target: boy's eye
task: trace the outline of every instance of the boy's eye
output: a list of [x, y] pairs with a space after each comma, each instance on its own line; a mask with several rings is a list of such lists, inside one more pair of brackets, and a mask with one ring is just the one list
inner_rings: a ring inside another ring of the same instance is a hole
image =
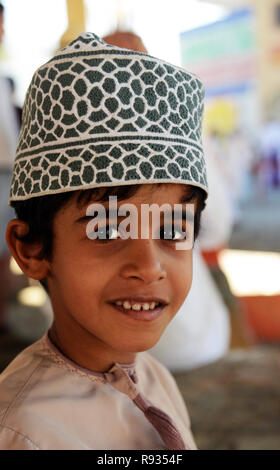
[[116, 239], [118, 238], [119, 234], [116, 226], [112, 226], [108, 225], [103, 227], [97, 226], [96, 230], [92, 230], [87, 233], [88, 237], [88, 238], [96, 240], [105, 242]]
[[168, 227], [163, 226], [160, 230], [160, 238], [166, 240], [177, 241], [184, 240], [187, 238], [187, 234], [182, 230], [182, 228], [171, 226], [166, 226]]
[[120, 238], [120, 235], [117, 229], [117, 226], [112, 226], [108, 225], [101, 228], [99, 227], [97, 240], [104, 241], [104, 242], [115, 239]]

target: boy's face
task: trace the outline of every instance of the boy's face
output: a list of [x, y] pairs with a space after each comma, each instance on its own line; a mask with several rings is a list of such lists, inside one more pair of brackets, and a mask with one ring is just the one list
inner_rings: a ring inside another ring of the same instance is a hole
[[[149, 239], [134, 239], [92, 240], [86, 236], [86, 228], [90, 218], [85, 217], [87, 206], [79, 209], [74, 197], [56, 214], [53, 225], [54, 236], [52, 257], [47, 278], [55, 319], [51, 333], [70, 358], [86, 367], [104, 370], [114, 362], [126, 363], [133, 361], [136, 352], [147, 350], [154, 346], [184, 301], [190, 289], [192, 280], [192, 250], [176, 250], [174, 241], [161, 239], [153, 239], [151, 234]], [[160, 187], [153, 185], [142, 185], [137, 193], [128, 199], [117, 201], [118, 207], [125, 203], [134, 204], [141, 215], [141, 204], [170, 204], [172, 208], [175, 203], [179, 205], [186, 190], [186, 185], [178, 184], [165, 184]], [[131, 315], [125, 309], [114, 304], [118, 300], [133, 299], [162, 299], [166, 304], [154, 317], [143, 310], [136, 311]], [[101, 202], [105, 207], [109, 208], [109, 203]], [[77, 222], [83, 216], [83, 221]]]

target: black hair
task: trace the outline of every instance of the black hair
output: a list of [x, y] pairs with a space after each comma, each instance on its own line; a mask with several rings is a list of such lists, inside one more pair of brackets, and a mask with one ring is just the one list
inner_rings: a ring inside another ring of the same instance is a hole
[[[72, 191], [50, 195], [34, 197], [23, 201], [12, 201], [11, 204], [15, 211], [18, 218], [29, 224], [29, 232], [24, 236], [16, 236], [17, 239], [30, 244], [38, 241], [42, 241], [42, 248], [38, 256], [42, 259], [44, 258], [51, 262], [52, 257], [53, 239], [53, 233], [52, 229], [54, 217], [63, 206], [76, 196], [76, 202], [78, 207], [82, 207], [94, 199], [96, 201], [108, 201], [110, 196], [117, 196], [118, 200], [126, 199], [135, 195], [142, 185], [137, 184], [130, 185], [106, 187]], [[185, 197], [183, 202], [195, 202], [197, 203], [194, 221], [194, 240], [198, 237], [200, 226], [201, 213], [205, 206], [206, 193], [201, 188], [187, 185], [186, 190]], [[45, 279], [39, 281], [48, 293], [47, 283]], [[156, 185], [161, 185], [165, 183], [159, 183]]]
[[0, 3], [0, 15], [3, 14], [4, 10], [4, 7], [2, 3]]

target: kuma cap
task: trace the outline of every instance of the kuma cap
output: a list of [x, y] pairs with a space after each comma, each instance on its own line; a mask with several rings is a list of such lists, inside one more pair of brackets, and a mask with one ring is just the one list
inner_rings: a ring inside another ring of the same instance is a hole
[[181, 183], [200, 187], [208, 194], [206, 170], [201, 139], [204, 89], [199, 78], [183, 69], [146, 54], [116, 47], [108, 44], [92, 33], [83, 33], [35, 72], [26, 94], [23, 110], [23, 119], [12, 176], [9, 204], [13, 201], [25, 200], [35, 197], [91, 188], [136, 184], [169, 183]]

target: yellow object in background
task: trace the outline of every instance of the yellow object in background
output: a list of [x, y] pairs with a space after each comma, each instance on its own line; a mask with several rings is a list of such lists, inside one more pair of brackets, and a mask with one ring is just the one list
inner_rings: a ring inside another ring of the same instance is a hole
[[0, 60], [3, 60], [5, 55], [3, 46], [2, 45], [1, 43], [0, 46]]
[[13, 257], [11, 257], [10, 259], [9, 268], [10, 266], [10, 271], [15, 275], [22, 275], [24, 274], [19, 266]]
[[205, 128], [208, 133], [217, 133], [220, 135], [228, 135], [232, 133], [235, 129], [237, 124], [237, 111], [236, 107], [234, 103], [228, 99], [223, 98], [219, 98], [210, 104], [206, 107], [204, 120], [204, 124]]
[[0, 47], [0, 61], [4, 61], [8, 59], [9, 57], [9, 56], [6, 49], [3, 42], [2, 44], [1, 42]]
[[21, 304], [23, 305], [35, 307], [41, 307], [46, 302], [47, 296], [47, 295], [42, 287], [38, 285], [39, 286], [30, 286], [26, 287], [19, 291], [18, 295], [18, 299]]
[[280, 254], [277, 252], [269, 252], [238, 250], [233, 250], [225, 249], [219, 253], [218, 258], [220, 266], [227, 278], [232, 292], [238, 297], [247, 296], [267, 296], [280, 295], [280, 286], [279, 282], [280, 276]]
[[63, 35], [60, 40], [60, 48], [63, 48], [78, 36], [80, 33], [85, 31], [86, 27], [86, 17], [84, 1], [82, 0], [67, 0], [68, 25], [68, 27], [66, 31]]

